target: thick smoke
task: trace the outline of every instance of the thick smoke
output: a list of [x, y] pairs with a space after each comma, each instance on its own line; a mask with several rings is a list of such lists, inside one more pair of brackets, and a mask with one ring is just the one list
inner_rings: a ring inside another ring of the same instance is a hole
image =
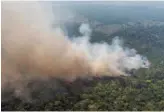
[[52, 22], [56, 22], [55, 19], [55, 15], [46, 7], [43, 8], [40, 3], [30, 2], [2, 2], [2, 41], [2, 89], [8, 85], [16, 86], [21, 88], [20, 86], [26, 85], [25, 81], [36, 78], [44, 79], [50, 76], [67, 80], [73, 80], [80, 77], [94, 76], [99, 75], [114, 76], [129, 75], [125, 72], [133, 69], [146, 68], [150, 65], [149, 64], [148, 60], [144, 57], [138, 54], [134, 49], [124, 48], [122, 46], [122, 41], [117, 37], [114, 38], [111, 45], [109, 45], [105, 42], [101, 43], [90, 43], [90, 38], [92, 31], [88, 24], [82, 24], [79, 29], [79, 31], [82, 35], [82, 36], [70, 39], [60, 30], [55, 29], [51, 28]]

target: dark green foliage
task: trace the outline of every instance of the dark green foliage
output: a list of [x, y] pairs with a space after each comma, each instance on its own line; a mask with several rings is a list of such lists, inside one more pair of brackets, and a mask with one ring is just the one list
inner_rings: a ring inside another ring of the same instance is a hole
[[164, 95], [163, 97], [164, 91], [164, 79], [153, 81], [153, 79], [147, 79], [141, 80], [137, 78], [132, 77], [130, 78], [122, 77], [121, 79], [117, 78], [113, 79], [108, 79], [108, 82], [103, 79], [99, 79], [96, 84], [91, 88], [78, 94], [74, 94], [73, 92], [69, 92], [60, 94], [54, 94], [54, 98], [47, 101], [41, 102], [28, 102], [22, 101], [19, 99], [15, 98], [10, 101], [6, 102], [2, 102], [2, 110], [121, 110], [163, 110], [164, 108]]

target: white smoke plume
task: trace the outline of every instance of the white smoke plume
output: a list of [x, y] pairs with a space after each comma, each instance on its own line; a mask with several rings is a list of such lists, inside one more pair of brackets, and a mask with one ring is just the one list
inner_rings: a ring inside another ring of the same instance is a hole
[[28, 80], [32, 78], [44, 78], [50, 76], [67, 80], [73, 80], [78, 77], [97, 76], [95, 75], [104, 76], [114, 76], [127, 75], [125, 71], [134, 69], [145, 68], [149, 68], [149, 61], [144, 57], [140, 55], [133, 49], [128, 48], [124, 49], [118, 37], [114, 38], [111, 45], [104, 42], [102, 43], [90, 43], [90, 38], [92, 31], [88, 24], [82, 24], [79, 29], [79, 31], [82, 35], [71, 40], [60, 30], [52, 30], [51, 25], [52, 21], [55, 20], [55, 16], [51, 11], [44, 7], [43, 9], [39, 2], [2, 2], [2, 24], [1, 28], [2, 36], [2, 88], [8, 84], [19, 86], [23, 85], [24, 80]]
[[78, 37], [76, 38], [72, 41], [75, 47], [76, 48], [80, 50], [78, 51], [83, 51], [85, 55], [87, 60], [91, 67], [91, 70], [93, 74], [102, 75], [112, 76], [127, 75], [125, 71], [129, 71], [133, 69], [146, 68], [148, 68], [150, 64], [146, 57], [139, 55], [135, 49], [123, 48], [122, 44], [124, 43], [117, 37], [113, 38], [112, 44], [110, 45], [104, 42], [102, 43], [90, 43], [90, 39], [91, 31], [92, 31], [88, 24], [82, 24], [79, 29], [79, 32], [83, 35], [82, 37]]
[[85, 36], [90, 36], [92, 31], [89, 25], [90, 24], [81, 24], [80, 29], [79, 27], [79, 32]]

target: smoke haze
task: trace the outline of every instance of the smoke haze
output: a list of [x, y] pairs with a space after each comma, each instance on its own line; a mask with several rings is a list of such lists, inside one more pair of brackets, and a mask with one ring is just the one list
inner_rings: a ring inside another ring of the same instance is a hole
[[[51, 24], [55, 22], [55, 17], [56, 15], [52, 13], [50, 8], [45, 7], [43, 3], [29, 2], [2, 2], [2, 41], [2, 90], [6, 87], [10, 85], [21, 88], [25, 85], [27, 80], [36, 79], [45, 79], [49, 77], [49, 76], [66, 80], [73, 80], [80, 77], [95, 76], [112, 76], [129, 75], [125, 72], [128, 70], [129, 71], [133, 69], [146, 68], [150, 67], [147, 58], [137, 54], [136, 50], [122, 47], [122, 41], [117, 37], [114, 38], [111, 45], [109, 45], [105, 42], [101, 43], [90, 43], [90, 41], [92, 30], [88, 24], [82, 24], [79, 29], [79, 32], [83, 35], [78, 37], [71, 39], [67, 37], [61, 29], [52, 29]], [[20, 94], [20, 92], [17, 93]]]

